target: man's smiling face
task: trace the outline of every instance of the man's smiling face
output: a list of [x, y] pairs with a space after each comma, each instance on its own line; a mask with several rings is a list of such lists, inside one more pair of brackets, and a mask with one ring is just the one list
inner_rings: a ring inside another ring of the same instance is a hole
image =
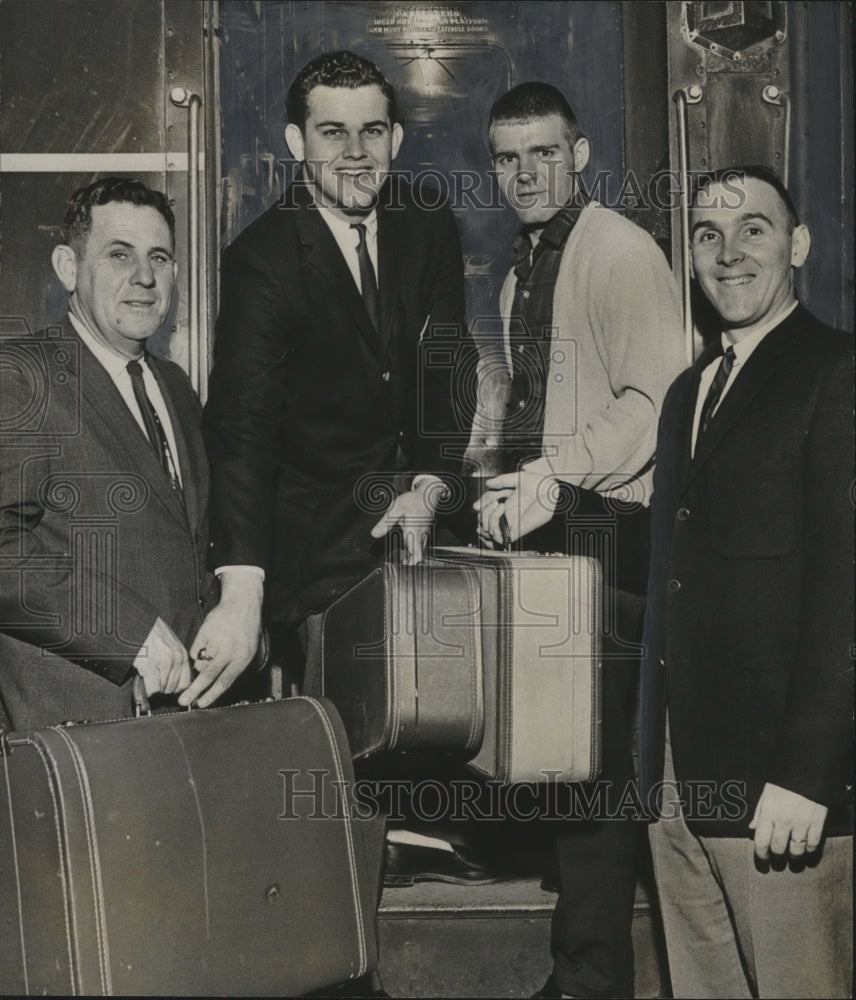
[[388, 102], [378, 86], [371, 85], [354, 88], [321, 86], [313, 87], [307, 98], [308, 114], [303, 130], [293, 123], [286, 127], [286, 140], [294, 157], [303, 162], [306, 179], [312, 184], [316, 201], [342, 218], [351, 219], [371, 212], [403, 137], [401, 126], [390, 122]]
[[793, 269], [802, 265], [808, 254], [810, 240], [805, 226], [796, 226], [778, 192], [769, 184], [757, 178], [747, 177], [712, 183], [700, 193], [691, 212], [691, 245], [693, 273], [721, 317], [726, 329], [748, 333], [772, 319], [794, 299]]
[[90, 228], [83, 248], [64, 248], [65, 267], [60, 277], [71, 296], [70, 307], [96, 337], [119, 354], [129, 358], [138, 357], [142, 352], [146, 341], [161, 325], [169, 311], [176, 271], [171, 233], [167, 222], [156, 208], [124, 202], [110, 202], [92, 207]]

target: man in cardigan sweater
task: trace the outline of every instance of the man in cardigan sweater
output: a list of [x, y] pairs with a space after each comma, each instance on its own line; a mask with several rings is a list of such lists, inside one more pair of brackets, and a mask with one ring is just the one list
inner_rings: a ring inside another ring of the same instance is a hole
[[[683, 367], [680, 306], [677, 291], [665, 259], [651, 237], [620, 215], [584, 198], [577, 177], [588, 161], [590, 147], [563, 95], [547, 84], [525, 83], [508, 92], [492, 109], [489, 132], [490, 150], [501, 188], [523, 225], [512, 268], [500, 295], [504, 334], [499, 364], [484, 354], [480, 399], [496, 398], [488, 385], [498, 375], [509, 386], [501, 434], [507, 472], [487, 481], [488, 491], [478, 504], [481, 537], [500, 544], [504, 514], [513, 540], [528, 549], [597, 555], [602, 561], [605, 583], [601, 780], [609, 789], [602, 812], [563, 823], [557, 837], [560, 891], [552, 926], [553, 974], [536, 996], [612, 997], [633, 995], [633, 954], [631, 934], [639, 829], [634, 821], [609, 819], [632, 780], [631, 721], [648, 559], [648, 511], [658, 415], [668, 385]], [[469, 454], [476, 460], [481, 449], [495, 445], [496, 414], [481, 413], [476, 420]], [[592, 536], [598, 541], [594, 553], [584, 546]]]

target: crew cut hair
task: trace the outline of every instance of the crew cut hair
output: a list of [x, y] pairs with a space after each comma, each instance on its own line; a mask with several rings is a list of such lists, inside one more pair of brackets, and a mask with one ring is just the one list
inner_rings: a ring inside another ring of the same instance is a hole
[[162, 192], [151, 189], [137, 179], [108, 176], [74, 191], [68, 201], [61, 232], [62, 242], [71, 246], [79, 253], [83, 251], [91, 228], [93, 207], [115, 202], [155, 208], [167, 223], [173, 245], [175, 244], [175, 218], [167, 198]]
[[296, 125], [303, 133], [308, 115], [308, 96], [316, 86], [323, 86], [353, 89], [375, 85], [381, 90], [387, 102], [390, 125], [400, 121], [394, 88], [382, 71], [370, 60], [347, 49], [322, 54], [310, 61], [297, 73], [286, 95], [285, 104], [287, 123]]
[[777, 193], [786, 210], [788, 221], [788, 233], [801, 223], [793, 200], [785, 185], [772, 169], [763, 165], [744, 165], [719, 169], [697, 175], [693, 181], [690, 206], [696, 207], [699, 195], [713, 184], [722, 184], [725, 188], [733, 181], [744, 181], [748, 178], [761, 181], [772, 187]]
[[489, 119], [489, 128], [498, 122], [525, 121], [542, 118], [556, 113], [563, 121], [567, 129], [569, 141], [572, 146], [583, 136], [577, 117], [564, 96], [557, 88], [543, 82], [531, 81], [519, 84], [500, 97], [492, 106]]

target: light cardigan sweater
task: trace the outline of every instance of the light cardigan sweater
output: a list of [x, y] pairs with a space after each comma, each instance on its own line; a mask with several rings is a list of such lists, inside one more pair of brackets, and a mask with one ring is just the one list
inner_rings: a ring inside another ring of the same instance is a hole
[[[552, 476], [587, 489], [648, 505], [651, 499], [653, 462], [659, 413], [668, 387], [685, 366], [679, 291], [660, 248], [644, 230], [594, 201], [583, 210], [564, 248], [554, 294], [550, 361], [546, 391], [543, 456], [523, 467], [528, 471]], [[497, 428], [502, 397], [506, 397], [511, 365], [509, 322], [517, 277], [511, 269], [499, 294], [503, 326], [504, 366], [488, 356], [480, 365], [480, 399], [489, 405], [477, 415], [469, 450], [473, 455], [486, 444], [496, 443], [485, 428]]]

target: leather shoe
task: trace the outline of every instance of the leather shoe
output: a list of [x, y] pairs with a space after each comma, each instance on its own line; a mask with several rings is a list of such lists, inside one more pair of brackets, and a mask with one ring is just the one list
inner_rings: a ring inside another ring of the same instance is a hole
[[563, 993], [552, 975], [550, 975], [540, 990], [531, 995], [531, 1000], [562, 1000], [562, 998], [569, 998], [571, 995]]
[[381, 988], [376, 986], [378, 980], [370, 974], [366, 974], [355, 979], [349, 980], [325, 991], [312, 993], [308, 996], [330, 998], [389, 998], [390, 994]]
[[559, 894], [561, 890], [560, 878], [558, 871], [552, 869], [543, 873], [540, 883], [540, 888], [544, 891], [552, 893]]
[[385, 858], [384, 887], [409, 887], [417, 882], [434, 881], [463, 885], [484, 884], [501, 881], [504, 876], [467, 858], [457, 850], [450, 851], [418, 845], [387, 841]]

